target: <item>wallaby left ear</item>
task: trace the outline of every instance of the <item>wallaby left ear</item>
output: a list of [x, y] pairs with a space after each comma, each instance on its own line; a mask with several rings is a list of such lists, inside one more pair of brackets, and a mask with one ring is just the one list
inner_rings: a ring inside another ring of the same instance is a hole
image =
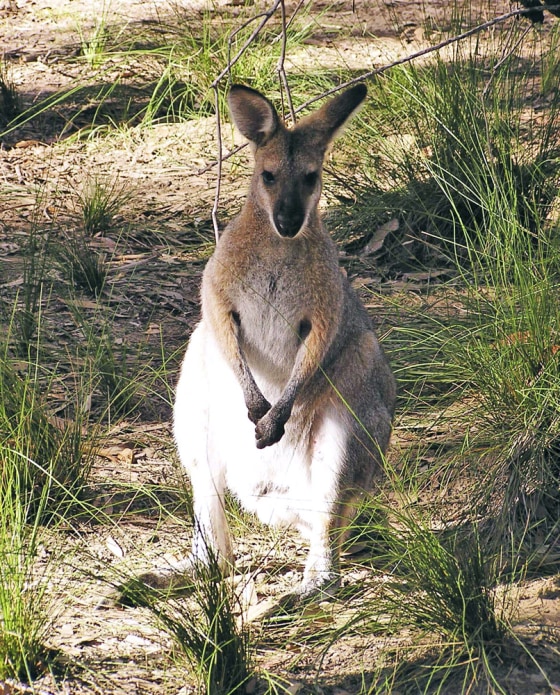
[[262, 145], [273, 136], [279, 125], [279, 120], [276, 110], [269, 100], [256, 90], [242, 85], [232, 85], [228, 95], [228, 102], [232, 119], [239, 130], [245, 137], [258, 146]]
[[349, 119], [358, 109], [364, 100], [367, 94], [367, 89], [364, 83], [359, 83], [331, 99], [319, 109], [302, 121], [302, 124], [311, 124], [313, 128], [321, 131], [328, 142], [337, 136], [337, 135]]

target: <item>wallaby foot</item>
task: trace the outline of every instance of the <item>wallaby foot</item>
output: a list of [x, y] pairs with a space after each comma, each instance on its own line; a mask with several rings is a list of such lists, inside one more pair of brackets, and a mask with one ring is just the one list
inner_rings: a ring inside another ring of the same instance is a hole
[[319, 603], [325, 601], [329, 601], [335, 597], [340, 586], [340, 576], [326, 576], [321, 578], [316, 578], [316, 582], [305, 581], [300, 584], [295, 590], [282, 594], [277, 600], [274, 606], [270, 609], [266, 615], [271, 616], [277, 613], [279, 609], [285, 611], [289, 612], [306, 605]]
[[314, 573], [307, 577], [304, 575], [303, 581], [295, 592], [303, 599], [316, 598], [320, 600], [326, 600], [335, 596], [340, 586], [341, 581], [339, 573], [333, 571], [329, 572]]

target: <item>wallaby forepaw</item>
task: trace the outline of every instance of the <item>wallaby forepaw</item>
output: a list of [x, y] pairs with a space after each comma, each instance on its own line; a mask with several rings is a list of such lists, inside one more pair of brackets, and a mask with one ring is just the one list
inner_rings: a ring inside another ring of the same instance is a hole
[[284, 422], [267, 414], [256, 425], [255, 431], [256, 439], [256, 445], [259, 450], [278, 442], [283, 436], [285, 432]]
[[271, 409], [271, 405], [266, 398], [262, 397], [258, 402], [248, 405], [248, 416], [251, 422], [256, 425]]

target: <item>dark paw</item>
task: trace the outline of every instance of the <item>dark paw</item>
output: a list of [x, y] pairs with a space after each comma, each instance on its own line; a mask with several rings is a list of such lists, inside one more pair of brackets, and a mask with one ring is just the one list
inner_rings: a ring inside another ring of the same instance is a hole
[[263, 396], [262, 399], [255, 403], [248, 405], [248, 417], [252, 423], [256, 425], [269, 411], [271, 407], [271, 405]]
[[256, 423], [255, 433], [256, 437], [256, 445], [259, 450], [278, 442], [283, 436], [285, 432], [284, 422], [277, 417], [271, 417], [269, 413]]

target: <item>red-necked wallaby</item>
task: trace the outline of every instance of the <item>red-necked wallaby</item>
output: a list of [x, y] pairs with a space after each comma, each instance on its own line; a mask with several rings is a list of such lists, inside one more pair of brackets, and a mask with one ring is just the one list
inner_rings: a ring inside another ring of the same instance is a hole
[[[338, 251], [322, 223], [318, 209], [324, 155], [332, 139], [366, 96], [366, 86], [359, 84], [337, 96], [289, 130], [282, 122], [270, 101], [254, 89], [234, 84], [229, 93], [229, 106], [234, 123], [253, 146], [255, 165], [248, 196], [238, 216], [229, 223], [206, 267], [202, 284], [202, 318], [191, 338], [178, 383], [174, 416], [175, 435], [181, 461], [191, 478], [194, 500], [195, 529], [192, 558], [174, 571], [185, 570], [191, 561], [204, 561], [209, 549], [228, 562], [234, 560], [224, 509], [224, 493], [227, 488], [265, 523], [294, 524], [310, 541], [309, 553], [299, 594], [306, 595], [338, 585], [340, 537], [357, 496], [381, 474], [381, 459], [389, 441], [395, 398], [395, 380], [373, 330], [371, 320], [338, 265]], [[162, 582], [172, 583], [171, 573], [160, 572]]]

